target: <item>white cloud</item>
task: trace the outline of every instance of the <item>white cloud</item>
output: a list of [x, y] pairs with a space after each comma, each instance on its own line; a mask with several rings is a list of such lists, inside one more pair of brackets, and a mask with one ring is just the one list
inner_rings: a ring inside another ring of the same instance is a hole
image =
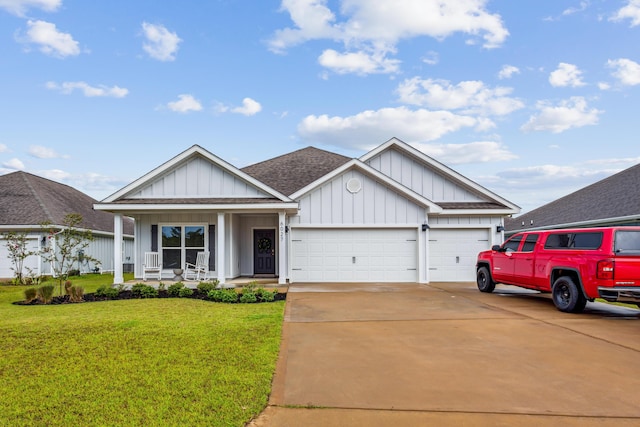
[[20, 160], [16, 158], [13, 158], [1, 164], [6, 168], [12, 170], [23, 170], [26, 168], [25, 167], [24, 163]]
[[0, 144], [0, 153], [4, 152], [8, 152], [9, 150], [8, 146], [4, 144]]
[[312, 115], [306, 117], [298, 124], [298, 134], [304, 140], [329, 145], [368, 150], [372, 148], [382, 135], [393, 135], [409, 143], [422, 143], [435, 140], [448, 133], [454, 132], [464, 128], [479, 126], [483, 122], [472, 117], [459, 115], [446, 111], [431, 111], [423, 109], [411, 110], [405, 107], [363, 111], [355, 115], [345, 117], [322, 115], [318, 116]]
[[156, 25], [143, 22], [142, 25], [144, 35], [147, 41], [143, 43], [143, 49], [153, 58], [162, 61], [171, 61], [175, 60], [175, 55], [178, 49], [178, 45], [182, 41], [175, 32], [171, 32], [162, 25]]
[[319, 56], [318, 61], [322, 66], [332, 70], [339, 74], [356, 73], [354, 74], [393, 73], [398, 72], [400, 60], [389, 59], [379, 54], [370, 54], [364, 51], [354, 52], [340, 53], [332, 49], [327, 49]]
[[603, 111], [593, 108], [589, 109], [586, 100], [582, 97], [573, 97], [568, 100], [563, 100], [556, 107], [546, 102], [538, 102], [537, 108], [540, 112], [538, 115], [530, 117], [529, 121], [520, 128], [524, 131], [549, 131], [553, 133], [560, 133], [569, 129], [598, 124], [599, 116]]
[[605, 91], [603, 90], [608, 90], [612, 87], [611, 86], [609, 83], [605, 82], [598, 82], [597, 86], [598, 86], [599, 89]]
[[608, 60], [607, 66], [614, 69], [612, 75], [619, 80], [622, 84], [631, 86], [640, 84], [640, 64], [637, 63], [629, 59], [623, 58], [613, 60]]
[[433, 51], [429, 51], [422, 59], [423, 62], [429, 65], [435, 65], [439, 63], [439, 55], [437, 52]]
[[589, 5], [589, 1], [581, 1], [578, 7], [570, 7], [564, 10], [562, 13], [563, 16], [566, 16], [581, 12], [587, 9]]
[[55, 24], [39, 20], [35, 21], [28, 19], [27, 24], [28, 28], [25, 37], [18, 41], [39, 45], [39, 50], [44, 53], [51, 56], [62, 58], [69, 56], [76, 56], [81, 52], [77, 42], [73, 38], [70, 34], [58, 31]]
[[640, 25], [640, 0], [627, 0], [627, 5], [616, 11], [616, 13], [609, 19], [612, 21], [620, 21], [624, 20], [629, 19], [631, 22], [630, 26], [632, 27]]
[[[281, 0], [281, 11], [288, 12], [293, 23], [292, 27], [277, 30], [268, 42], [270, 50], [279, 54], [293, 46], [312, 40], [329, 40], [343, 43], [347, 52], [340, 54], [325, 51], [322, 63], [333, 64], [336, 69], [346, 72], [351, 68], [361, 74], [371, 66], [370, 61], [364, 61], [367, 57], [377, 59], [371, 62], [378, 64], [374, 72], [396, 72], [397, 63], [384, 57], [394, 52], [399, 41], [416, 37], [426, 36], [441, 40], [457, 33], [462, 33], [474, 38], [482, 37], [484, 48], [494, 48], [501, 45], [510, 33], [504, 26], [500, 15], [488, 12], [485, 7], [488, 0], [469, 0], [445, 3], [440, 0], [341, 0], [340, 5], [340, 16], [345, 19], [339, 22], [335, 14], [328, 5], [328, 0]], [[357, 61], [357, 66], [341, 65], [351, 61]], [[339, 62], [340, 66], [336, 67], [334, 62]], [[368, 67], [362, 66], [363, 61]]]
[[397, 91], [401, 102], [413, 105], [430, 107], [438, 109], [459, 110], [467, 114], [496, 115], [506, 115], [524, 107], [523, 102], [515, 98], [507, 97], [513, 89], [506, 87], [487, 88], [482, 81], [463, 81], [455, 85], [446, 80], [424, 79], [415, 77], [406, 80], [398, 86]]
[[54, 149], [38, 145], [33, 145], [29, 147], [28, 154], [34, 157], [41, 159], [67, 158], [70, 157], [67, 155], [62, 155], [57, 153]]
[[256, 114], [262, 110], [262, 107], [260, 103], [248, 97], [243, 99], [242, 106], [233, 108], [231, 110], [232, 112], [240, 114], [247, 116], [252, 116]]
[[511, 65], [504, 65], [501, 69], [498, 74], [498, 78], [501, 79], [507, 79], [511, 78], [514, 74], [519, 74], [520, 72], [519, 68], [516, 67]]
[[48, 170], [38, 171], [38, 175], [48, 179], [53, 180], [58, 182], [62, 182], [73, 176], [69, 173], [58, 169], [51, 169], [53, 170]]
[[549, 80], [550, 84], [555, 87], [564, 87], [568, 86], [575, 87], [584, 86], [585, 84], [582, 80], [582, 71], [580, 71], [576, 65], [565, 63], [559, 63], [558, 68], [554, 71], [550, 73]]
[[477, 141], [475, 142], [460, 144], [411, 144], [416, 148], [428, 155], [446, 164], [458, 164], [488, 162], [515, 160], [518, 156], [508, 150], [509, 149], [498, 142], [490, 141]]
[[43, 10], [47, 12], [52, 12], [58, 9], [62, 5], [62, 0], [0, 0], [0, 8], [7, 10], [8, 12], [18, 16], [23, 17], [28, 9], [34, 8]]
[[53, 82], [47, 82], [46, 87], [52, 90], [56, 90], [64, 94], [71, 94], [75, 89], [82, 91], [85, 97], [108, 97], [123, 98], [129, 93], [128, 89], [117, 86], [109, 87], [105, 85], [91, 86], [85, 82], [81, 81], [76, 82], [64, 82], [60, 84]]
[[193, 111], [201, 111], [203, 107], [199, 101], [189, 94], [180, 94], [178, 96], [179, 100], [170, 102], [167, 105], [168, 108], [174, 112], [185, 113]]

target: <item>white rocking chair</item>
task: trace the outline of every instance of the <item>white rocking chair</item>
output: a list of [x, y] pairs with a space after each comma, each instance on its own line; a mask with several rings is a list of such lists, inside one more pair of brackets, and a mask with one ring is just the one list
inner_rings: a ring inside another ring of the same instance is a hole
[[143, 273], [143, 281], [146, 281], [150, 275], [157, 277], [158, 280], [161, 280], [162, 266], [160, 255], [158, 252], [146, 252], [144, 256]]
[[210, 253], [207, 251], [203, 252], [198, 252], [196, 259], [195, 264], [189, 263], [185, 263], [185, 269], [184, 278], [187, 280], [205, 280], [208, 278], [209, 268], [209, 259]]

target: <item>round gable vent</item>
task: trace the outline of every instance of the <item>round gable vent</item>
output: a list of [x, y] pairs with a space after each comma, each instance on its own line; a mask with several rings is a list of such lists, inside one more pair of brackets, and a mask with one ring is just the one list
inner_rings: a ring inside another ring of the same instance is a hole
[[362, 187], [362, 184], [360, 180], [356, 178], [352, 178], [347, 182], [346, 186], [347, 190], [352, 193], [356, 193], [360, 191]]

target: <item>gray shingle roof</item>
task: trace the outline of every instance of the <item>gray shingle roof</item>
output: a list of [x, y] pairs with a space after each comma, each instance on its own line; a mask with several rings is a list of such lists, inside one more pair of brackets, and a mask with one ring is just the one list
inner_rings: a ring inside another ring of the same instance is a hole
[[[25, 172], [19, 171], [0, 176], [0, 224], [5, 225], [26, 226], [39, 225], [44, 222], [49, 222], [55, 225], [62, 225], [65, 215], [72, 213], [77, 213], [83, 216], [82, 227], [96, 231], [113, 232], [114, 228], [113, 214], [105, 212], [93, 210], [94, 199], [87, 195], [64, 184], [59, 183]], [[123, 230], [125, 234], [133, 235], [134, 231], [133, 221], [129, 218], [124, 218]]]
[[241, 169], [244, 172], [283, 194], [289, 196], [311, 183], [353, 159], [337, 154], [312, 147], [308, 147], [275, 158], [251, 165]]
[[561, 225], [610, 219], [637, 215], [640, 220], [640, 163], [568, 195], [515, 218], [505, 219], [505, 227], [507, 231], [515, 231], [529, 228], [550, 227], [556, 225]]

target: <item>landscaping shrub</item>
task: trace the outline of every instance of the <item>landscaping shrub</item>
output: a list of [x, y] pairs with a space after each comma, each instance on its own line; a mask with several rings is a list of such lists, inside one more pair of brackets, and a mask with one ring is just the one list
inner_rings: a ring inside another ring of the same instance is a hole
[[230, 303], [234, 303], [238, 301], [238, 293], [233, 289], [214, 289], [208, 293], [208, 298], [213, 301], [218, 302]]
[[194, 292], [192, 289], [186, 287], [182, 287], [179, 291], [178, 296], [182, 298], [187, 298], [192, 296]]
[[168, 295], [172, 297], [178, 297], [180, 293], [180, 291], [184, 288], [184, 284], [181, 282], [177, 282], [168, 286], [167, 291]]
[[25, 297], [25, 301], [26, 303], [30, 303], [31, 302], [37, 298], [37, 288], [31, 287], [33, 288], [29, 288], [25, 289], [24, 293]]
[[99, 297], [105, 297], [110, 299], [117, 298], [119, 294], [119, 290], [110, 286], [106, 285], [102, 285], [96, 289], [95, 295]]
[[80, 286], [71, 286], [69, 290], [69, 296], [70, 302], [72, 302], [76, 303], [84, 301], [84, 288]]
[[197, 286], [198, 291], [204, 294], [208, 294], [211, 291], [215, 289], [217, 285], [212, 282], [200, 282]]
[[134, 297], [141, 298], [153, 298], [158, 297], [158, 290], [152, 286], [141, 283], [137, 283], [132, 286], [131, 290]]
[[54, 285], [43, 285], [38, 288], [37, 293], [37, 298], [41, 300], [44, 304], [47, 304], [51, 302], [53, 298], [54, 288], [55, 290]]
[[253, 303], [257, 302], [257, 298], [256, 294], [252, 291], [243, 291], [243, 292], [238, 300], [242, 303]]
[[269, 291], [263, 288], [258, 288], [255, 293], [259, 300], [263, 302], [273, 302], [278, 292], [277, 289], [272, 290], [274, 291]]

